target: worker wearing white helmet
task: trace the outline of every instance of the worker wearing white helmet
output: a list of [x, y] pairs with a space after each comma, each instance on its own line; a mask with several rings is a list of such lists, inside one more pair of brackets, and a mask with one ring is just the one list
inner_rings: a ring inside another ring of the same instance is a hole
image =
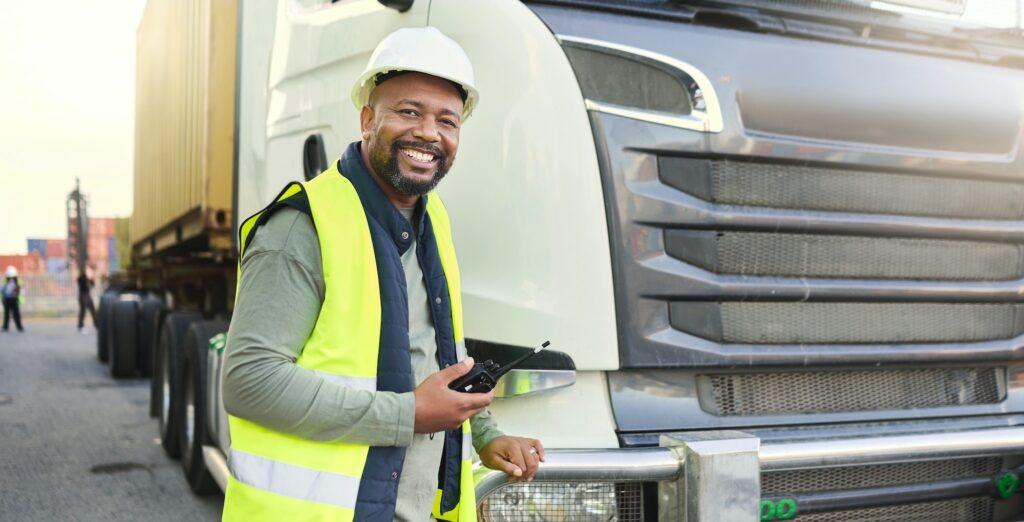
[[396, 30], [381, 41], [350, 93], [360, 114], [361, 140], [351, 143], [329, 169], [309, 182], [289, 184], [272, 204], [242, 223], [240, 281], [225, 354], [223, 400], [230, 417], [231, 468], [224, 511], [224, 520], [279, 519], [342, 520], [476, 520], [470, 457], [474, 446], [485, 465], [507, 472], [512, 478], [531, 479], [545, 453], [540, 441], [503, 435], [486, 409], [494, 393], [460, 393], [448, 385], [471, 370], [474, 362], [465, 355], [459, 275], [447, 212], [433, 190], [452, 166], [458, 149], [461, 128], [479, 102], [470, 59], [456, 42], [432, 27]]
[[24, 330], [21, 322], [20, 309], [21, 287], [18, 277], [18, 270], [13, 266], [8, 266], [5, 273], [5, 280], [3, 285], [0, 290], [4, 312], [2, 331], [6, 332], [9, 328], [10, 319], [13, 318], [16, 327], [18, 331], [23, 332]]

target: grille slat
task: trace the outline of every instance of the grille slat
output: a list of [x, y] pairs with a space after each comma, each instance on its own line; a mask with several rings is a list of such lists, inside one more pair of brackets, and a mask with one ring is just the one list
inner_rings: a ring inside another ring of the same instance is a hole
[[995, 457], [954, 459], [836, 468], [823, 468], [770, 472], [761, 474], [761, 495], [765, 497], [814, 492], [820, 492], [890, 486], [989, 476], [996, 476], [1002, 470], [1002, 459]]
[[881, 370], [794, 372], [698, 375], [698, 391], [702, 408], [712, 414], [722, 416], [742, 416], [821, 413], [947, 407], [999, 403], [1005, 398], [1004, 370], [1000, 368], [928, 368]]
[[786, 303], [726, 302], [716, 303], [694, 302], [675, 302], [670, 304], [670, 320], [674, 328], [706, 339], [728, 343], [759, 344], [912, 343], [935, 342], [966, 342], [1012, 338], [1024, 332], [1024, 305], [1005, 303], [848, 303], [820, 302]]
[[995, 502], [992, 498], [969, 498], [948, 501], [901, 505], [889, 507], [800, 515], [796, 518], [801, 522], [970, 522], [992, 522]]
[[1013, 280], [1021, 277], [1024, 264], [1024, 250], [1020, 245], [969, 241], [841, 236], [699, 231], [670, 229], [665, 231], [665, 250], [671, 256], [714, 273], [729, 275], [877, 279], [944, 280], [966, 281], [981, 280]]
[[715, 160], [662, 157], [659, 161], [659, 175], [664, 183], [702, 199], [719, 204], [808, 210], [998, 220], [1024, 219], [1024, 186], [1015, 183], [961, 178], [924, 176], [899, 173]]
[[[762, 473], [761, 478], [762, 497], [766, 497], [911, 484], [970, 478], [996, 476], [1003, 468], [1003, 458], [986, 457], [833, 468], [823, 468]], [[798, 515], [800, 521], [833, 522], [930, 522], [938, 520], [956, 522], [991, 522], [995, 503], [991, 498], [970, 498], [956, 500], [814, 514]]]

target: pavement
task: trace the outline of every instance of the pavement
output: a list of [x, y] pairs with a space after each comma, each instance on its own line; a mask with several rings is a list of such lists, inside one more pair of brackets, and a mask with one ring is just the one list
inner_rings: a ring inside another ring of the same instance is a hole
[[96, 360], [96, 333], [79, 334], [73, 319], [25, 319], [26, 333], [0, 332], [0, 521], [218, 521], [224, 503], [221, 494], [200, 498], [191, 493], [181, 473], [179, 463], [166, 457], [159, 443], [156, 420], [149, 417], [149, 379], [112, 380], [105, 365]]

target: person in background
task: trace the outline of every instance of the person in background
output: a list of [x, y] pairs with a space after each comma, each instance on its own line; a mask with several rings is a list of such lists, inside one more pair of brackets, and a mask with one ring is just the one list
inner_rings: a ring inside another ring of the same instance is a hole
[[95, 309], [91, 296], [91, 290], [94, 285], [93, 279], [86, 274], [89, 271], [94, 269], [90, 264], [87, 270], [81, 271], [77, 279], [78, 291], [79, 312], [78, 319], [78, 329], [80, 333], [87, 333], [84, 329], [84, 318], [87, 309], [91, 317], [94, 328], [98, 328]]
[[4, 314], [4, 318], [2, 331], [8, 331], [11, 316], [13, 316], [14, 322], [16, 327], [19, 332], [24, 332], [21, 321], [19, 300], [21, 293], [21, 287], [18, 278], [18, 273], [16, 268], [12, 266], [8, 266], [6, 270], [6, 277], [2, 290]]

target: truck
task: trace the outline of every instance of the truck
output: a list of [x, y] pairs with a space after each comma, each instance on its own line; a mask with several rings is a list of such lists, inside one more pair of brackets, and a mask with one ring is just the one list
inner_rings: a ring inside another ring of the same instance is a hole
[[222, 352], [235, 294], [239, 221], [263, 208], [287, 182], [312, 179], [359, 136], [358, 113], [346, 96], [378, 41], [397, 28], [433, 26], [462, 44], [474, 64], [481, 102], [463, 130], [459, 159], [438, 190], [449, 211], [462, 274], [467, 349], [478, 360], [510, 361], [547, 338], [552, 346], [502, 379], [491, 408], [504, 431], [543, 440], [548, 456], [533, 482], [509, 482], [502, 473], [476, 467], [478, 518], [485, 521], [592, 520], [1010, 521], [1024, 517], [1019, 485], [1024, 468], [1024, 118], [1024, 42], [1017, 3], [968, 0], [309, 0], [184, 2], [149, 0], [138, 33], [135, 192], [128, 285], [103, 295], [98, 355], [110, 360], [112, 375], [153, 374], [153, 404], [162, 443], [197, 494], [225, 488], [230, 437], [219, 391]]

